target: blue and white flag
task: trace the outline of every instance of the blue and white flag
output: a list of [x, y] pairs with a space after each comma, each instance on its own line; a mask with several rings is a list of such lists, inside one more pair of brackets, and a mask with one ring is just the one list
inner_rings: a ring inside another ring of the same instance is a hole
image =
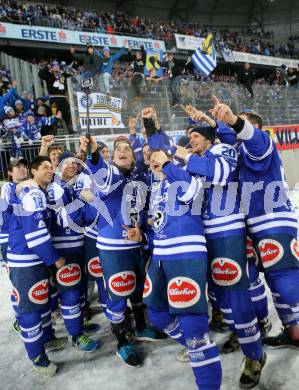
[[207, 38], [203, 42], [202, 46], [195, 51], [192, 56], [192, 61], [196, 69], [202, 74], [207, 78], [210, 74], [215, 68], [217, 64], [216, 56], [216, 51], [214, 47], [212, 34], [208, 34]]

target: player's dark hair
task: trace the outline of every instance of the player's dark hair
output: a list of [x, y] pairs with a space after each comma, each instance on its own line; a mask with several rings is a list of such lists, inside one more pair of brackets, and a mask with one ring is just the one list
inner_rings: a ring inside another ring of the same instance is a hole
[[162, 149], [158, 149], [160, 148], [156, 149], [150, 152], [152, 153], [150, 155], [151, 157], [153, 153], [161, 151], [162, 152], [167, 156], [167, 158], [171, 159], [171, 156], [166, 150]]
[[42, 164], [42, 163], [46, 161], [50, 163], [51, 163], [50, 159], [48, 157], [44, 156], [36, 156], [38, 157], [34, 158], [30, 164], [30, 172], [32, 177], [32, 170], [38, 170], [38, 169]]

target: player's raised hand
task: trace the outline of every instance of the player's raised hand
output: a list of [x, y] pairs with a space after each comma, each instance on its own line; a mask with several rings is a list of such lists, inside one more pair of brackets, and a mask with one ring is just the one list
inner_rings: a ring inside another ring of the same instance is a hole
[[42, 137], [42, 146], [46, 146], [48, 149], [55, 141], [55, 137], [52, 135], [47, 135]]
[[219, 98], [215, 95], [212, 95], [211, 98], [214, 105], [215, 106], [219, 104], [221, 104], [221, 102]]
[[98, 146], [96, 139], [94, 136], [87, 137], [85, 136], [81, 136], [80, 139], [80, 149], [84, 152], [88, 151], [87, 150], [87, 146], [90, 142], [91, 148], [91, 152], [93, 153], [97, 150]]
[[144, 118], [152, 118], [154, 114], [154, 110], [152, 106], [147, 107], [143, 108], [141, 114], [143, 119]]
[[218, 120], [228, 124], [233, 126], [236, 122], [238, 118], [232, 111], [230, 107], [228, 105], [221, 103], [217, 97], [213, 95], [212, 98], [214, 104], [213, 108], [209, 110], [212, 115], [213, 116]]

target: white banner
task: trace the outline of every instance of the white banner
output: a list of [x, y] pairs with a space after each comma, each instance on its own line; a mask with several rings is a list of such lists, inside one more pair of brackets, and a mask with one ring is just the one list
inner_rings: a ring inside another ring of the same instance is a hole
[[180, 34], [173, 34], [175, 35], [176, 45], [178, 49], [189, 50], [195, 51], [196, 50], [201, 46], [204, 40], [204, 38], [200, 38], [193, 36], [186, 35]]
[[54, 28], [43, 27], [5, 23], [0, 23], [0, 38], [26, 40], [56, 43], [60, 43], [76, 45], [83, 45], [90, 43], [95, 46], [105, 46], [119, 48], [123, 47], [125, 39], [127, 42], [126, 47], [134, 49], [138, 49], [142, 44], [146, 50], [147, 49], [160, 50], [165, 51], [165, 46], [164, 41], [143, 38], [118, 35], [113, 35], [98, 33], [76, 31]]
[[230, 49], [224, 46], [223, 46], [221, 50], [222, 55], [226, 63], [227, 62], [234, 63], [235, 61], [235, 57], [234, 59], [233, 53]]
[[[91, 129], [110, 128], [125, 128], [121, 118], [122, 100], [121, 98], [112, 97], [107, 99], [107, 95], [100, 93], [90, 93], [89, 96], [89, 120]], [[79, 115], [80, 125], [82, 129], [87, 129], [87, 118], [86, 109], [87, 105], [86, 94], [82, 92], [77, 92], [78, 110]]]
[[299, 60], [281, 58], [279, 57], [275, 57], [259, 55], [252, 54], [248, 53], [233, 51], [233, 56], [236, 62], [246, 62], [254, 64], [267, 65], [279, 67], [279, 66], [284, 65], [291, 68], [297, 68], [298, 64], [299, 64]]

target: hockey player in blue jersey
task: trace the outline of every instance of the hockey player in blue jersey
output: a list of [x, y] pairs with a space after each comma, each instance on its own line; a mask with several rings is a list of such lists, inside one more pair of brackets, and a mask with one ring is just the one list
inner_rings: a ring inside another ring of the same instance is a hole
[[[11, 203], [11, 196], [14, 197], [16, 185], [22, 182], [27, 179], [28, 175], [28, 164], [27, 160], [23, 159], [19, 159], [11, 162], [8, 166], [8, 177], [9, 181], [4, 184], [1, 188], [1, 200], [3, 207], [1, 207], [2, 212], [1, 215], [2, 219], [0, 222], [0, 237], [1, 255], [5, 263], [6, 261], [7, 249], [9, 237], [9, 227], [11, 222], [13, 210], [13, 205], [9, 203]], [[17, 310], [15, 296], [12, 292], [11, 297], [11, 302], [15, 312], [16, 319], [13, 325], [13, 329], [16, 333], [20, 334], [20, 330], [17, 319]]]
[[222, 121], [232, 128], [242, 142], [239, 149], [240, 157], [240, 183], [246, 215], [246, 220], [250, 235], [256, 249], [259, 253], [262, 267], [264, 271], [266, 280], [271, 291], [275, 307], [284, 327], [283, 331], [278, 336], [265, 338], [263, 343], [273, 348], [290, 347], [299, 348], [299, 271], [297, 235], [298, 222], [294, 210], [288, 197], [282, 164], [274, 142], [266, 132], [262, 131], [262, 118], [254, 113], [244, 113], [237, 117], [233, 112], [230, 107], [224, 104], [217, 103], [211, 112], [213, 116]]
[[[221, 366], [218, 351], [215, 343], [209, 335], [207, 302], [205, 293], [207, 272], [207, 253], [203, 222], [200, 213], [200, 208], [195, 211], [194, 206], [199, 200], [202, 183], [171, 162], [165, 151], [159, 150], [152, 152], [150, 159], [151, 171], [161, 179], [153, 185], [150, 203], [150, 214], [152, 218], [153, 239], [147, 241], [152, 242], [153, 252], [145, 284], [143, 298], [148, 307], [148, 316], [152, 324], [166, 333], [172, 338], [183, 345], [187, 346], [193, 371], [198, 388], [202, 390], [213, 389], [220, 389], [221, 383]], [[141, 241], [141, 236], [137, 234], [135, 239]]]
[[7, 248], [8, 244], [9, 232], [9, 226], [12, 215], [12, 206], [8, 204], [10, 204], [10, 197], [15, 191], [16, 185], [23, 181], [27, 179], [28, 175], [28, 161], [22, 158], [21, 159], [15, 160], [9, 163], [8, 168], [8, 179], [10, 180], [1, 187], [1, 198], [5, 201], [7, 206], [5, 211], [2, 211], [2, 219], [0, 227], [0, 241], [2, 258], [6, 261]]
[[[248, 261], [248, 270], [250, 285], [249, 290], [258, 321], [262, 338], [266, 337], [272, 326], [268, 316], [268, 305], [264, 282], [260, 281], [255, 258], [252, 256], [257, 253], [250, 248], [250, 238], [247, 238], [247, 244], [249, 244], [249, 249], [247, 249], [247, 254], [249, 253], [250, 256], [247, 255]], [[185, 109], [188, 114], [196, 121], [204, 121], [214, 128], [221, 143], [224, 143], [229, 145], [233, 145], [237, 144], [236, 136], [235, 132], [224, 124], [220, 122], [216, 122], [207, 115], [191, 106], [187, 106]], [[232, 332], [229, 339], [224, 344], [221, 351], [227, 353], [233, 351], [239, 348], [239, 344], [234, 332]], [[211, 290], [209, 295], [215, 307], [215, 297]], [[216, 96], [211, 96], [215, 104], [220, 103]]]
[[189, 173], [204, 178], [208, 186], [205, 190], [203, 208], [202, 212], [208, 251], [210, 283], [224, 315], [225, 320], [231, 329], [235, 331], [243, 353], [245, 357], [245, 366], [240, 378], [240, 387], [250, 389], [258, 383], [262, 368], [266, 360], [266, 356], [263, 352], [258, 323], [248, 288], [249, 282], [246, 270], [247, 263], [246, 244], [245, 215], [241, 212], [240, 197], [237, 191], [238, 180], [237, 159], [237, 151], [233, 146], [226, 144], [215, 144], [215, 131], [212, 127], [204, 126], [199, 126], [191, 129], [189, 140], [192, 153], [181, 147], [177, 147], [176, 155], [186, 161], [186, 168]]
[[[99, 251], [105, 282], [108, 290], [109, 296], [105, 313], [112, 325], [112, 329], [117, 339], [118, 343], [116, 355], [127, 365], [137, 367], [141, 365], [141, 360], [126, 336], [126, 329], [125, 314], [128, 297], [130, 299], [136, 324], [135, 339], [140, 340], [156, 341], [158, 338], [156, 332], [149, 328], [145, 320], [144, 309], [142, 303], [142, 295], [145, 276], [145, 266], [141, 253], [141, 244], [129, 240], [127, 236], [127, 228], [134, 226], [142, 220], [142, 212], [146, 201], [147, 189], [145, 183], [137, 182], [138, 178], [133, 172], [135, 158], [131, 145], [123, 139], [115, 142], [113, 156], [113, 165], [109, 164], [103, 160], [98, 150], [98, 146], [94, 137], [91, 137], [92, 159], [88, 161], [88, 166], [91, 172], [97, 191], [93, 193], [102, 200], [110, 214], [111, 219], [110, 223], [100, 214], [98, 220], [98, 230], [97, 247]], [[86, 151], [87, 138], [81, 136], [81, 149]]]
[[[83, 212], [81, 217], [84, 225], [84, 254], [85, 264], [88, 281], [92, 281], [96, 282], [98, 289], [98, 300], [103, 310], [105, 310], [108, 297], [106, 288], [104, 283], [102, 267], [99, 256], [99, 252], [96, 245], [98, 233], [97, 226], [97, 214], [93, 214], [88, 212]], [[75, 184], [74, 188], [77, 198], [89, 203], [93, 200], [94, 197], [91, 191], [92, 181], [87, 173], [83, 171], [79, 176]], [[103, 145], [99, 145], [99, 150], [104, 160], [101, 147]], [[86, 214], [89, 214], [87, 219]], [[89, 297], [87, 295], [87, 302]], [[97, 211], [93, 211], [97, 213]]]
[[[73, 185], [77, 172], [77, 163], [74, 154], [69, 152], [64, 152], [59, 158], [59, 164], [58, 168], [61, 173], [61, 180], [55, 175], [54, 182], [47, 187], [47, 191], [50, 201], [50, 205], [53, 205], [52, 215], [51, 232], [54, 248], [65, 258], [66, 264], [59, 270], [54, 272], [55, 282], [58, 288], [61, 306], [61, 312], [67, 331], [72, 337], [72, 343], [74, 347], [85, 352], [93, 352], [98, 348], [98, 344], [84, 334], [87, 328], [83, 326], [83, 319], [81, 306], [84, 307], [85, 303], [84, 237], [83, 230], [79, 231], [75, 231], [68, 226], [62, 224], [60, 218], [55, 209], [55, 206], [63, 206], [71, 202], [75, 199], [75, 191]], [[98, 327], [91, 331], [98, 331]]]
[[[65, 265], [65, 259], [59, 255], [53, 246], [49, 232], [50, 217], [46, 206], [47, 202], [46, 187], [52, 181], [53, 171], [50, 161], [44, 157], [37, 157], [31, 164], [31, 173], [33, 177], [34, 188], [25, 187], [18, 196], [18, 201], [14, 205], [14, 210], [9, 230], [9, 244], [7, 254], [7, 261], [10, 279], [12, 283], [17, 306], [18, 319], [22, 337], [29, 358], [32, 362], [34, 371], [46, 376], [53, 376], [57, 370], [57, 366], [50, 362], [45, 352], [45, 345], [55, 339], [51, 324], [51, 315], [49, 301], [49, 276], [48, 265], [59, 269]], [[67, 342], [67, 338], [62, 338], [55, 343], [57, 348], [61, 347]]]

